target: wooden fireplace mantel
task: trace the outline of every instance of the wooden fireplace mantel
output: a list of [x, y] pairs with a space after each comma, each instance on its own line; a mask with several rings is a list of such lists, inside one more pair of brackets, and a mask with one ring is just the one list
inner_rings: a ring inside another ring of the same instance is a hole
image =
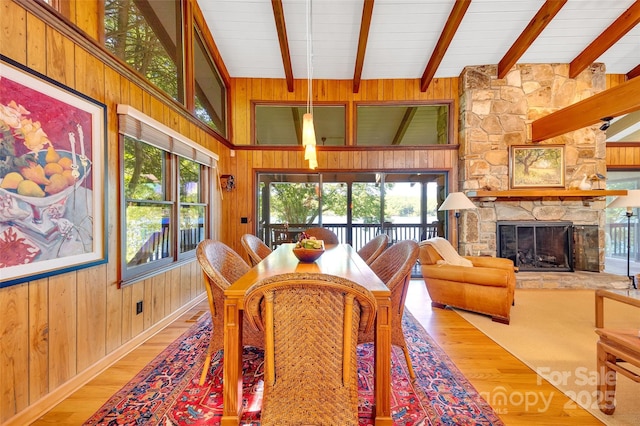
[[588, 199], [609, 196], [622, 196], [627, 195], [627, 190], [590, 190], [568, 189], [516, 189], [512, 190], [494, 191], [480, 190], [467, 192], [467, 196], [471, 198], [548, 198], [570, 198], [568, 197]]

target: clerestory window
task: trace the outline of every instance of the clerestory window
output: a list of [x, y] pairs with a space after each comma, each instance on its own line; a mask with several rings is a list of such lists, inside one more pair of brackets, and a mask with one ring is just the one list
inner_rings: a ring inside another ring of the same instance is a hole
[[[105, 30], [104, 46], [150, 83], [184, 106], [189, 108], [194, 116], [222, 136], [227, 137], [227, 88], [212, 58], [211, 52], [213, 48], [195, 22], [184, 22], [182, 6], [186, 3], [177, 1], [127, 0], [104, 0]], [[193, 36], [193, 49], [187, 49], [183, 41], [187, 35]], [[184, 80], [188, 76], [193, 76], [193, 81]]]
[[157, 87], [161, 89], [178, 102], [184, 103], [184, 87], [182, 79], [183, 71], [183, 60], [181, 14], [180, 2], [169, 1], [127, 0], [106, 0], [104, 4], [105, 18], [105, 47]]

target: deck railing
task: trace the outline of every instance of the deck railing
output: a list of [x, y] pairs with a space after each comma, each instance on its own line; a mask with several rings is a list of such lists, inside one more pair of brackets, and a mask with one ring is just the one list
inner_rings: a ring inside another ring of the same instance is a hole
[[627, 253], [628, 237], [628, 233], [630, 232], [631, 241], [630, 242], [630, 258], [636, 261], [640, 261], [640, 251], [638, 249], [640, 238], [639, 232], [640, 230], [636, 223], [631, 223], [628, 227], [628, 223], [611, 223], [606, 225], [607, 245], [607, 255], [613, 257], [626, 257]]
[[[130, 266], [140, 265], [162, 259], [171, 256], [171, 240], [168, 224], [162, 224], [159, 231], [146, 232], [141, 228], [140, 233], [145, 236], [139, 239], [145, 239], [145, 241], [128, 264]], [[204, 226], [200, 224], [194, 227], [180, 230], [180, 237], [178, 250], [181, 253], [196, 249], [199, 242], [204, 239]]]
[[[329, 229], [335, 233], [341, 243], [350, 243], [357, 251], [371, 239], [382, 233], [386, 233], [389, 237], [392, 243], [397, 241], [406, 240], [413, 240], [417, 242], [434, 237], [438, 235], [438, 224], [436, 222], [425, 225], [415, 224], [394, 224], [390, 223], [380, 224], [322, 224], [323, 227]], [[260, 237], [269, 245], [274, 247], [284, 242], [294, 242], [298, 239], [298, 235], [306, 229], [316, 226], [315, 224], [271, 224], [262, 228]]]

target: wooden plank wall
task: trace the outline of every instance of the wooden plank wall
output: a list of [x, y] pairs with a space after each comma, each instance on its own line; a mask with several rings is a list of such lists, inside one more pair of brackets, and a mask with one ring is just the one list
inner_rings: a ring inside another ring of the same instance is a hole
[[[640, 169], [640, 141], [634, 142], [617, 142], [607, 143], [606, 148], [606, 160], [607, 168], [610, 169], [625, 170]], [[606, 85], [607, 89], [613, 87], [626, 81], [626, 75], [622, 74], [608, 74], [606, 77]]]
[[628, 143], [621, 143], [613, 143], [607, 144], [606, 151], [606, 156], [607, 168], [613, 170], [640, 170], [640, 142]]
[[[60, 387], [121, 347], [204, 293], [201, 270], [195, 261], [121, 289], [117, 289], [119, 245], [118, 143], [116, 105], [122, 103], [130, 105], [215, 152], [229, 151], [194, 123], [186, 119], [167, 103], [155, 98], [114, 69], [110, 68], [48, 24], [11, 1], [1, 1], [0, 6], [0, 53], [107, 105], [108, 188], [108, 264], [11, 286], [0, 290], [0, 424], [12, 419], [17, 424], [25, 424], [18, 419], [28, 409], [33, 410]], [[71, 19], [90, 35], [97, 38], [96, 10], [100, 2], [69, 2]], [[136, 303], [143, 300], [144, 310], [139, 316], [135, 314]]]
[[[362, 80], [359, 93], [352, 93], [352, 81], [326, 80], [313, 80], [314, 102], [332, 102], [346, 105], [346, 116], [347, 149], [318, 149], [318, 171], [361, 170], [386, 171], [448, 171], [452, 187], [457, 186], [457, 146], [429, 148], [404, 148], [398, 147], [382, 149], [352, 147], [357, 102], [404, 102], [451, 101], [453, 112], [453, 141], [457, 144], [458, 128], [458, 79], [454, 78], [434, 79], [426, 92], [420, 92], [420, 79], [392, 80]], [[234, 175], [237, 188], [233, 192], [224, 192], [222, 239], [241, 253], [240, 239], [243, 233], [255, 233], [254, 211], [255, 177], [257, 171], [310, 171], [299, 147], [280, 150], [242, 149], [251, 144], [252, 102], [266, 101], [281, 102], [306, 102], [307, 90], [306, 80], [294, 80], [294, 92], [288, 92], [285, 80], [236, 78], [231, 80], [231, 120], [233, 128], [234, 157], [221, 157], [221, 173]], [[240, 223], [243, 216], [248, 218], [248, 224]]]

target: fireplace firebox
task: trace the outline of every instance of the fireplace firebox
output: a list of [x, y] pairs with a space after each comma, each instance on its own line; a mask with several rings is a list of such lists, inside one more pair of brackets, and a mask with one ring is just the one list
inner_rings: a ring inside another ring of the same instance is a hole
[[520, 271], [573, 271], [573, 252], [572, 248], [573, 234], [573, 222], [522, 221], [498, 221], [497, 226], [498, 257], [511, 259]]

